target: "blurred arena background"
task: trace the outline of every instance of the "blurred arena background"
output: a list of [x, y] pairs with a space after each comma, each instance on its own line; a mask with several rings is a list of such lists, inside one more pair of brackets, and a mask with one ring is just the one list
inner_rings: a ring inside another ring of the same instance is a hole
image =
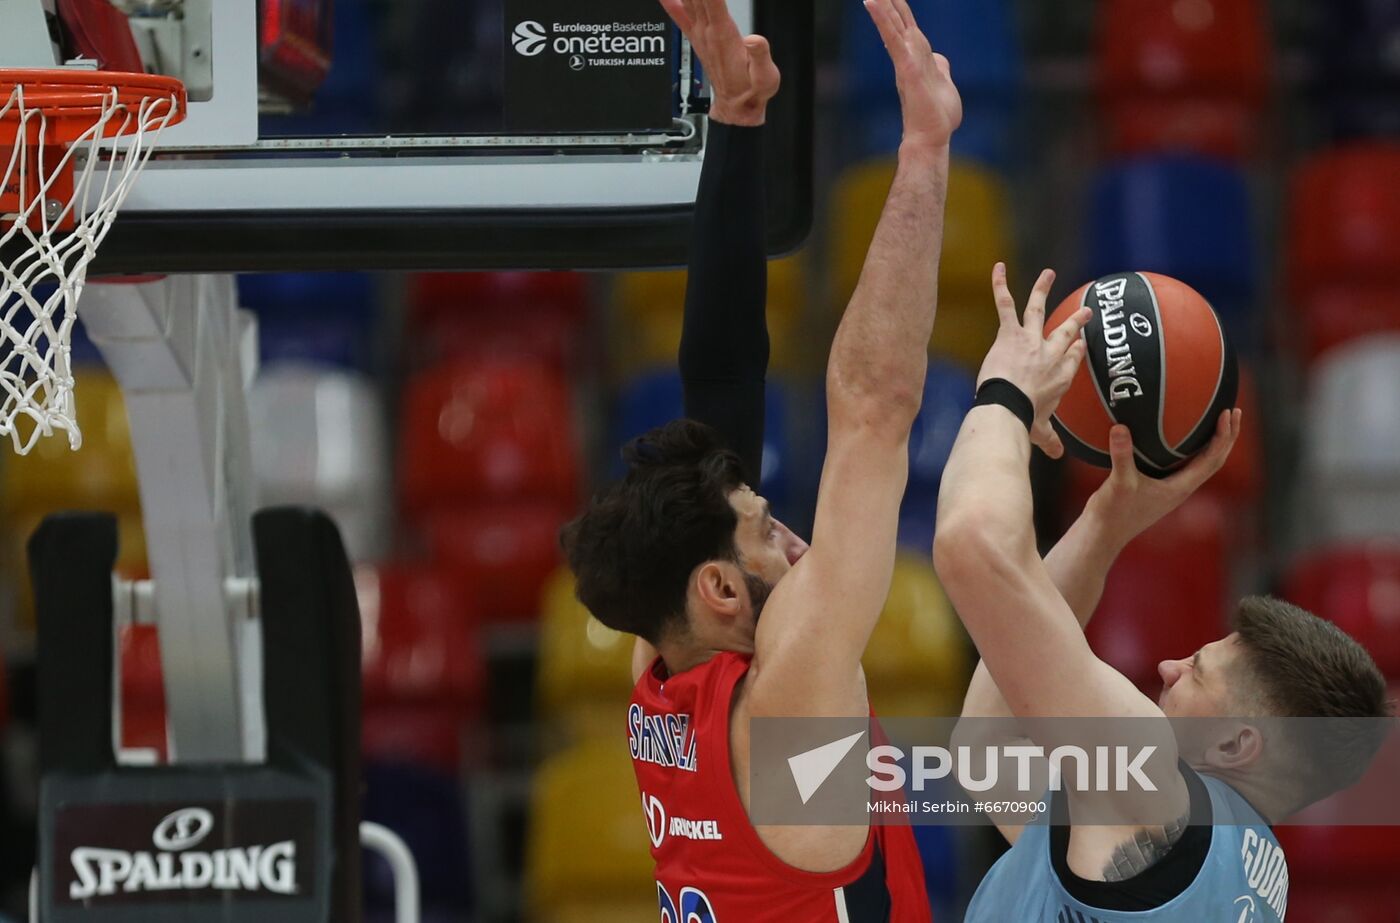
[[[949, 55], [969, 113], [956, 142], [940, 307], [901, 532], [907, 550], [866, 664], [875, 707], [885, 716], [956, 714], [972, 656], [928, 562], [938, 479], [996, 325], [987, 283], [993, 261], [1009, 258], [1024, 288], [1042, 265], [1059, 270], [1062, 295], [1090, 277], [1126, 268], [1170, 273], [1200, 289], [1224, 316], [1246, 368], [1244, 437], [1225, 473], [1121, 557], [1091, 631], [1105, 656], [1156, 695], [1156, 661], [1220, 636], [1228, 600], [1245, 591], [1273, 591], [1341, 622], [1400, 684], [1400, 4], [1370, 0], [912, 0], [935, 45]], [[270, 274], [240, 278], [241, 302], [261, 317], [263, 366], [250, 406], [262, 500], [314, 503], [335, 515], [355, 560], [364, 626], [364, 816], [400, 833], [420, 862], [426, 920], [640, 921], [657, 919], [647, 841], [622, 735], [631, 642], [601, 627], [576, 604], [555, 535], [587, 490], [615, 473], [619, 442], [681, 413], [675, 365], [684, 274]], [[769, 317], [775, 347], [763, 489], [780, 515], [801, 532], [808, 526], [822, 448], [821, 373], [832, 329], [855, 283], [892, 174], [900, 120], [889, 64], [859, 3], [819, 0], [818, 220], [808, 247], [771, 267]], [[31, 458], [0, 458], [0, 913], [21, 920], [33, 851], [35, 814], [33, 620], [21, 548], [36, 523], [54, 509], [110, 509], [122, 513], [123, 572], [144, 574], [137, 486], [121, 395], [93, 349], [78, 344], [82, 453], [54, 439]], [[501, 84], [499, 5], [444, 1], [336, 0], [336, 62], [313, 119], [283, 116], [286, 133], [393, 130], [398, 118], [469, 132], [476, 114], [497, 111]], [[1343, 845], [1325, 828], [1287, 828], [1294, 920], [1375, 923], [1400, 920], [1400, 834], [1384, 827], [1351, 832]], [[936, 916], [954, 920], [997, 849], [990, 832], [920, 828]], [[135, 629], [123, 637], [126, 746], [163, 750], [164, 710], [155, 630]], [[1045, 464], [1037, 473], [1042, 534], [1049, 539], [1075, 514], [1100, 475], [1084, 467]], [[388, 868], [368, 863], [365, 878], [367, 918], [389, 918]], [[412, 58], [440, 61], [426, 87]]]

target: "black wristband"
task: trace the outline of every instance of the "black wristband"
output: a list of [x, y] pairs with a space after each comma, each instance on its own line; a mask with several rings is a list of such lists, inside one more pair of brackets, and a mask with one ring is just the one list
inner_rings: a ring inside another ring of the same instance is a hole
[[1023, 422], [1029, 432], [1033, 427], [1035, 416], [1033, 401], [1018, 387], [1005, 379], [996, 378], [985, 381], [978, 389], [973, 406], [999, 405], [1007, 409]]

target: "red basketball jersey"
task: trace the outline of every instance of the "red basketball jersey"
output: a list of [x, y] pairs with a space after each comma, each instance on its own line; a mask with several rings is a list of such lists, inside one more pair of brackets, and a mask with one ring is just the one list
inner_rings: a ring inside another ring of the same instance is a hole
[[655, 860], [660, 919], [665, 923], [932, 923], [920, 856], [909, 826], [873, 826], [863, 853], [845, 869], [823, 875], [789, 867], [767, 849], [752, 826], [732, 778], [729, 752], [729, 715], [735, 687], [748, 671], [751, 656], [724, 652], [703, 665], [664, 679], [659, 661], [646, 671], [635, 687], [628, 713], [628, 737]]

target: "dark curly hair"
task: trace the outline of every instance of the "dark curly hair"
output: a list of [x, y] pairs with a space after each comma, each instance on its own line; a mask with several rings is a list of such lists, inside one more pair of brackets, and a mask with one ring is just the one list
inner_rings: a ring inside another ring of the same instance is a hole
[[576, 578], [576, 596], [600, 622], [612, 628], [639, 636], [654, 643], [684, 623], [688, 580], [695, 567], [712, 560], [738, 561], [734, 535], [739, 521], [728, 496], [744, 483], [741, 460], [724, 446], [717, 431], [693, 420], [677, 420], [633, 440], [621, 451], [629, 471], [621, 481], [596, 493], [582, 515], [561, 530], [561, 544]]

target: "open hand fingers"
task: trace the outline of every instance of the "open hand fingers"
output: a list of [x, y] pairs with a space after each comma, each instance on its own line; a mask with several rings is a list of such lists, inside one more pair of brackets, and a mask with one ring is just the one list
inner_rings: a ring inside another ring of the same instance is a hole
[[749, 35], [742, 40], [748, 50], [751, 61], [758, 65], [765, 66], [773, 61], [770, 42], [764, 37], [759, 35]]
[[[1076, 313], [1054, 330], [1047, 339], [1052, 354], [1057, 355], [1068, 352], [1075, 344], [1083, 345], [1081, 334], [1084, 327], [1093, 316], [1091, 308], [1080, 308]], [[1027, 320], [1027, 330], [1031, 329], [1032, 320]], [[1030, 316], [1031, 310], [1028, 306], [1027, 313]], [[1043, 316], [1043, 305], [1040, 312]], [[1083, 352], [1079, 354], [1082, 359]]]
[[711, 24], [712, 5], [710, 0], [685, 0], [689, 12], [697, 26], [701, 29], [707, 29]]
[[1032, 433], [1032, 442], [1048, 456], [1053, 459], [1062, 458], [1065, 452], [1063, 444], [1058, 434], [1049, 422], [1037, 424]]
[[685, 0], [660, 0], [661, 4], [675, 24], [689, 37], [693, 34], [695, 23], [689, 9], [689, 3]]
[[889, 0], [865, 0], [865, 6], [875, 24], [885, 46], [893, 59], [903, 50], [903, 42], [898, 18], [893, 12], [889, 5]]
[[[1024, 320], [1024, 325], [1027, 330], [1037, 335], [1042, 333], [1044, 325], [1048, 296], [1055, 280], [1055, 274], [1053, 270], [1045, 269], [1038, 279], [1027, 302]], [[1060, 348], [1064, 348], [1069, 344], [1065, 344]]]
[[902, 29], [901, 31], [906, 32], [918, 29], [917, 23], [907, 0], [891, 0], [891, 5], [901, 23]]
[[1134, 477], [1138, 475], [1130, 429], [1126, 425], [1116, 424], [1111, 428], [1109, 436], [1109, 452], [1112, 465], [1112, 477]]
[[1002, 327], [1018, 325], [1015, 300], [1009, 289], [1006, 265], [999, 261], [993, 268], [992, 283], [995, 302]]

